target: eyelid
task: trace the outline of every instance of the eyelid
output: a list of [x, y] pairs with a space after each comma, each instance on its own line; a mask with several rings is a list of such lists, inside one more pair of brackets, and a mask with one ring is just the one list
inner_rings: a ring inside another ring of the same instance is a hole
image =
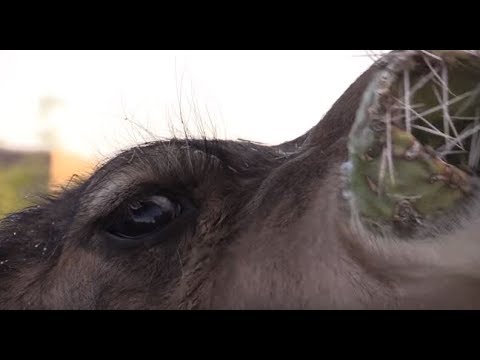
[[162, 229], [151, 233], [142, 238], [141, 240], [132, 238], [133, 239], [124, 238], [120, 239], [114, 235], [106, 231], [104, 231], [107, 246], [109, 249], [126, 250], [130, 250], [136, 248], [150, 248], [162, 243], [168, 242], [169, 240], [174, 241], [178, 240], [178, 237], [185, 233], [189, 229], [195, 229], [193, 225], [198, 214], [198, 209], [190, 207], [185, 210], [180, 217], [176, 218], [169, 224]]
[[162, 148], [162, 143], [148, 148], [143, 148], [138, 152], [137, 157], [142, 157], [141, 161], [133, 160], [133, 155], [128, 153], [114, 159], [103, 168], [97, 171], [90, 179], [80, 200], [78, 214], [87, 217], [86, 221], [94, 221], [106, 217], [126, 200], [147, 184], [157, 184], [159, 188], [168, 189], [178, 188], [179, 184], [196, 184], [204, 175], [205, 161], [216, 163], [220, 161], [215, 157], [202, 151], [196, 156], [192, 153], [188, 155], [194, 166], [192, 171], [190, 162], [188, 168], [184, 168], [182, 162], [176, 157], [184, 155], [185, 150], [177, 148], [173, 145], [169, 148]]
[[177, 209], [175, 204], [182, 202], [180, 197], [174, 196], [169, 190], [164, 190], [152, 183], [147, 184], [141, 184], [136, 187], [136, 189], [132, 189], [131, 194], [125, 197], [110, 211], [106, 217], [111, 217], [115, 218], [115, 214], [121, 214], [130, 209], [134, 206], [133, 210], [141, 208], [146, 202], [153, 202], [160, 206], [168, 207], [169, 206], [175, 206], [175, 212]]
[[124, 168], [122, 171], [116, 172], [111, 175], [104, 178], [95, 179], [90, 183], [85, 192], [86, 194], [81, 201], [81, 208], [86, 208], [88, 213], [88, 208], [94, 209], [96, 216], [101, 217], [107, 216], [110, 213], [128, 198], [134, 195], [136, 189], [141, 188], [142, 184], [152, 179], [152, 174], [145, 173], [141, 174], [134, 173], [135, 177], [134, 178], [129, 174], [129, 170], [134, 172], [134, 169]]

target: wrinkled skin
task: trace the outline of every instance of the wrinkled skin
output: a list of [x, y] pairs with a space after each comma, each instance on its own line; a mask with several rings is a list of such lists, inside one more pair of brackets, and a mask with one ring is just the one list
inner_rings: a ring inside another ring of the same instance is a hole
[[[368, 231], [351, 219], [349, 204], [342, 195], [344, 188], [341, 165], [348, 160], [348, 137], [364, 92], [381, 64], [376, 64], [353, 83], [318, 124], [304, 135], [290, 142], [271, 147], [247, 142], [188, 140], [152, 143], [129, 150], [103, 165], [91, 177], [37, 206], [7, 217], [0, 224], [0, 308], [7, 309], [435, 309], [480, 308], [480, 225], [473, 216], [441, 235], [404, 238], [382, 236]], [[177, 219], [168, 232], [157, 235], [152, 245], [125, 249], [109, 238], [106, 228], [116, 208], [149, 185], [189, 201], [191, 213]], [[479, 214], [475, 204], [468, 209], [470, 214]]]

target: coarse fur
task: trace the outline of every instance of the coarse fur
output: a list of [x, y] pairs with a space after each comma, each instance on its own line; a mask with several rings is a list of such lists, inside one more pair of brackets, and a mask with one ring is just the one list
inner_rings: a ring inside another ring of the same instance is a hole
[[[393, 236], [379, 236], [364, 229], [343, 196], [344, 182], [341, 165], [348, 160], [348, 137], [364, 92], [375, 74], [388, 64], [388, 57], [379, 60], [350, 86], [318, 124], [298, 138], [277, 146], [268, 146], [246, 141], [227, 141], [185, 138], [147, 143], [127, 150], [98, 167], [90, 178], [74, 181], [66, 188], [32, 207], [8, 216], [0, 222], [0, 309], [365, 309], [480, 308], [480, 244], [476, 235], [480, 225], [475, 217], [463, 216], [451, 232], [404, 241]], [[116, 208], [151, 185], [169, 194], [186, 197], [194, 204], [195, 212], [158, 244], [147, 248], [119, 249], [109, 243], [105, 228]], [[479, 204], [473, 203], [464, 214], [478, 213]]]

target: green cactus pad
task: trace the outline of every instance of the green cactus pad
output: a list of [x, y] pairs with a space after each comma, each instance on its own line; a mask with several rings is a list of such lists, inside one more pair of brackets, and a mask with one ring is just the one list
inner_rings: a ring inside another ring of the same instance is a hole
[[377, 223], [390, 223], [408, 227], [418, 226], [424, 219], [451, 209], [470, 194], [472, 189], [472, 179], [479, 175], [480, 158], [480, 55], [477, 51], [405, 51], [389, 54], [384, 60], [386, 65], [366, 90], [349, 137], [349, 153], [352, 169], [349, 178], [349, 185], [357, 212], [366, 220]]

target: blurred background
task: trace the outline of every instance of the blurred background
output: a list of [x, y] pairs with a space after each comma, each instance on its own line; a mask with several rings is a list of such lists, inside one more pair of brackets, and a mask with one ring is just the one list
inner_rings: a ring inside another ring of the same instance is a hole
[[35, 195], [66, 184], [74, 175], [87, 176], [99, 162], [132, 145], [151, 140], [183, 135], [182, 119], [192, 136], [202, 135], [224, 139], [247, 139], [268, 144], [275, 144], [292, 139], [302, 134], [317, 123], [346, 88], [386, 50], [252, 51], [37, 51], [0, 51], [0, 217], [30, 205], [35, 201]]

